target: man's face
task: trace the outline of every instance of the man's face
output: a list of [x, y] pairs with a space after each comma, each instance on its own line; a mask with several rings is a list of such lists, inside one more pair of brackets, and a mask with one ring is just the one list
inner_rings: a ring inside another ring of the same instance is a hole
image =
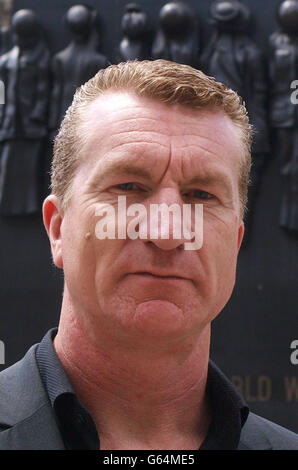
[[[239, 133], [226, 115], [219, 111], [189, 109], [178, 105], [168, 106], [153, 100], [137, 97], [127, 92], [107, 92], [88, 106], [81, 132], [84, 137], [81, 160], [73, 181], [70, 204], [62, 215], [59, 248], [55, 249], [54, 260], [64, 271], [66, 287], [71, 299], [75, 315], [96, 339], [98, 332], [104, 332], [128, 343], [133, 338], [135, 344], [150, 341], [178, 340], [189, 335], [197, 335], [222, 309], [230, 297], [234, 285], [237, 255], [243, 234], [238, 184], [242, 148]], [[142, 203], [150, 212], [150, 204], [180, 204], [203, 204], [204, 239], [201, 249], [187, 251], [182, 247], [185, 240], [163, 239], [143, 239], [98, 239], [95, 234], [97, 221], [96, 209], [100, 203], [109, 204], [116, 208], [119, 195], [127, 197], [127, 206], [133, 203]]]

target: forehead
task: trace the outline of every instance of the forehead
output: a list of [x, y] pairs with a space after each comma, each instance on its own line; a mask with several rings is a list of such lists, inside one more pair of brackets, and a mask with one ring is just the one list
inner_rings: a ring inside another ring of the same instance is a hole
[[126, 158], [132, 158], [136, 151], [140, 156], [143, 152], [157, 164], [163, 152], [175, 149], [176, 153], [182, 156], [186, 153], [194, 158], [198, 150], [210, 157], [217, 158], [218, 162], [224, 163], [225, 158], [234, 159], [233, 165], [238, 167], [243, 151], [243, 147], [240, 132], [228, 116], [222, 111], [218, 109], [195, 109], [181, 105], [166, 104], [150, 98], [137, 96], [130, 91], [108, 91], [88, 105], [84, 112], [79, 131], [82, 141], [81, 151], [82, 155], [81, 165], [95, 165], [100, 159], [107, 159], [113, 155], [124, 153]]

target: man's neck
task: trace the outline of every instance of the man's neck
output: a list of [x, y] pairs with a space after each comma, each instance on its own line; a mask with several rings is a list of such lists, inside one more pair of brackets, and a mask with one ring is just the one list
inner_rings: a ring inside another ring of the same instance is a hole
[[160, 349], [153, 344], [151, 350], [132, 349], [124, 348], [111, 340], [100, 341], [96, 344], [92, 342], [80, 324], [62, 315], [54, 345], [58, 356], [68, 376], [79, 399], [91, 415], [97, 427], [100, 436], [101, 448], [112, 449], [198, 449], [204, 439], [210, 423], [210, 412], [206, 392], [209, 352], [210, 329], [207, 325], [196, 342], [185, 340], [184, 344], [165, 345]]

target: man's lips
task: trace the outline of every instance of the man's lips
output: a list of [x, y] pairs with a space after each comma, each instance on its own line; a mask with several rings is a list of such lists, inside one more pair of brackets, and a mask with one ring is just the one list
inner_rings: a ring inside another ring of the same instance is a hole
[[175, 273], [167, 272], [163, 272], [145, 271], [139, 271], [131, 273], [130, 274], [146, 276], [146, 277], [150, 277], [162, 279], [170, 279], [183, 280], [187, 280], [188, 278], [182, 276]]

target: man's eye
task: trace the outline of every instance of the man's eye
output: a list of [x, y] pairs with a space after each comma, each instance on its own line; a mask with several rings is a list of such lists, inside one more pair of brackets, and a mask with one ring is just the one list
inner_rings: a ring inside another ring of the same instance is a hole
[[129, 182], [128, 183], [124, 183], [116, 185], [117, 188], [124, 191], [130, 191], [134, 189], [135, 189], [135, 183]]
[[213, 197], [213, 195], [205, 191], [201, 190], [193, 190], [192, 193], [193, 197], [197, 198], [198, 199], [205, 199], [203, 200], [212, 199]]

